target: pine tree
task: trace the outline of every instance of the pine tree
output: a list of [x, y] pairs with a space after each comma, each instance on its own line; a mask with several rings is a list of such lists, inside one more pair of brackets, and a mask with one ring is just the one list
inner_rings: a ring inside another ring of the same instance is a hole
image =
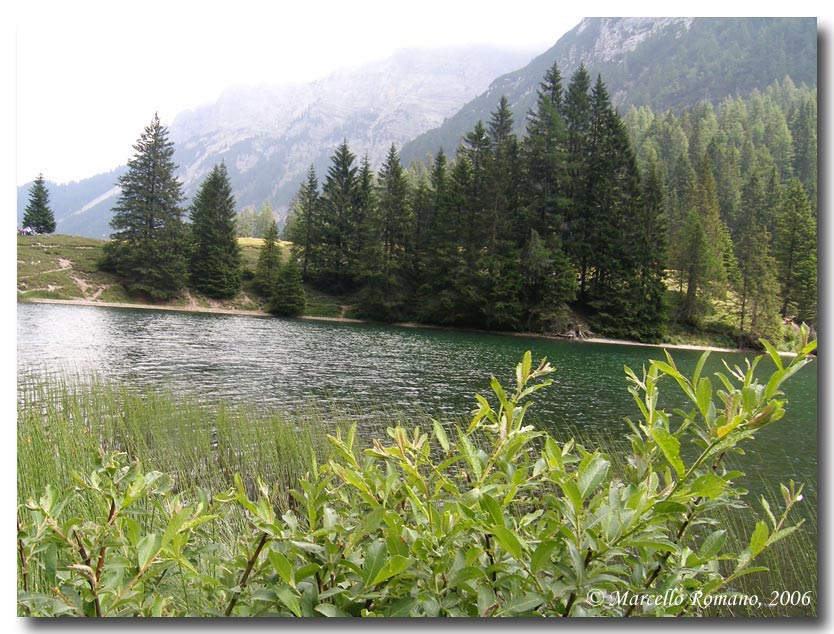
[[538, 91], [536, 109], [528, 114], [527, 135], [523, 142], [522, 154], [525, 164], [528, 226], [534, 228], [540, 235], [550, 235], [561, 231], [567, 205], [566, 186], [564, 175], [566, 156], [565, 148], [567, 133], [560, 112], [562, 108], [562, 96], [561, 76], [555, 63], [548, 72]]
[[273, 219], [266, 233], [257, 263], [254, 281], [257, 292], [263, 297], [269, 299], [273, 296], [279, 270], [281, 266], [281, 252], [278, 243], [278, 232], [277, 225]]
[[240, 291], [241, 279], [241, 252], [235, 236], [235, 203], [225, 163], [215, 166], [198, 190], [191, 208], [191, 222], [192, 244], [190, 256], [191, 281], [194, 289], [214, 298], [227, 298], [235, 296]]
[[302, 183], [301, 188], [295, 199], [292, 211], [285, 230], [285, 234], [288, 240], [292, 242], [300, 254], [302, 275], [304, 279], [309, 279], [322, 269], [321, 256], [321, 201], [318, 189], [318, 182], [313, 164], [308, 169], [306, 180]]
[[285, 317], [294, 317], [302, 314], [306, 306], [306, 293], [304, 288], [301, 270], [291, 254], [287, 262], [284, 266], [279, 265], [272, 292], [267, 304], [267, 310], [273, 314]]
[[345, 139], [331, 158], [331, 164], [323, 186], [322, 201], [322, 269], [319, 279], [319, 284], [336, 291], [345, 291], [353, 288], [358, 276], [358, 259], [360, 254], [351, 252], [355, 227], [358, 182], [355, 155], [351, 152]]
[[113, 229], [111, 240], [105, 247], [103, 266], [115, 272], [129, 291], [143, 293], [154, 299], [165, 300], [174, 296], [186, 283], [188, 269], [186, 257], [187, 235], [182, 218], [183, 212], [180, 205], [182, 199], [181, 184], [174, 174], [176, 167], [172, 160], [174, 149], [168, 138], [168, 132], [156, 114], [134, 146], [135, 154], [128, 162], [128, 171], [119, 178], [120, 193], [110, 225]]
[[408, 292], [406, 277], [408, 260], [407, 253], [411, 237], [411, 211], [409, 207], [409, 187], [396, 148], [392, 145], [379, 172], [377, 189], [379, 228], [376, 245], [366, 265], [361, 300], [363, 313], [383, 320], [394, 320], [402, 318]]
[[718, 265], [709, 247], [707, 235], [703, 227], [699, 213], [693, 208], [688, 215], [682, 235], [681, 264], [684, 267], [682, 271], [686, 281], [686, 293], [680, 305], [680, 321], [696, 325], [699, 314], [698, 298], [701, 290], [707, 283], [710, 278], [710, 274]]
[[779, 280], [782, 291], [782, 303], [781, 313], [784, 318], [793, 310], [799, 319], [814, 321], [816, 314], [816, 303], [817, 281], [816, 226], [804, 188], [799, 180], [795, 178], [788, 183], [776, 221], [773, 239], [774, 246], [773, 251], [779, 266]]
[[588, 168], [590, 164], [588, 154], [588, 142], [592, 119], [590, 96], [590, 75], [582, 63], [572, 77], [565, 96], [564, 115], [567, 137], [566, 189], [568, 197], [565, 244], [568, 253], [576, 263], [580, 271], [579, 282], [579, 299], [585, 300], [589, 264], [588, 260], [590, 252], [590, 220], [588, 219], [590, 203], [587, 198], [590, 190]]
[[40, 173], [33, 183], [29, 191], [29, 201], [24, 211], [23, 220], [23, 226], [32, 228], [37, 233], [54, 233], [56, 225], [53, 213], [49, 205], [49, 193], [46, 187], [43, 175]]

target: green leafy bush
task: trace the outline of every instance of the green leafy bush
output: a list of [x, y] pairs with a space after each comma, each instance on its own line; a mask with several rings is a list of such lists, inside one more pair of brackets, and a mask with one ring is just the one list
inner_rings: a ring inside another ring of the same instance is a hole
[[[510, 393], [492, 378], [493, 402], [477, 394], [477, 408], [466, 430], [433, 421], [432, 430], [389, 428], [387, 437], [360, 451], [355, 426], [332, 438], [335, 457], [303, 477], [289, 507], [276, 508], [266, 483], [249, 492], [239, 477], [235, 489], [211, 501], [198, 491], [190, 503], [161, 501], [163, 477], [107, 456], [104, 466], [62, 498], [54, 490], [21, 508], [20, 539], [21, 581], [20, 610], [32, 614], [146, 614], [328, 616], [604, 616], [704, 614], [709, 606], [734, 597], [738, 578], [762, 570], [755, 559], [801, 525], [787, 520], [791, 509], [802, 499], [801, 486], [782, 485], [784, 508], [776, 510], [762, 497], [762, 515], [742, 550], [728, 551], [727, 528], [717, 524], [722, 509], [742, 506], [744, 491], [734, 483], [742, 474], [725, 466], [726, 458], [785, 413], [780, 385], [807, 363], [816, 343], [811, 341], [788, 365], [765, 343], [776, 370], [763, 383], [755, 376], [759, 360], [715, 374], [715, 381], [700, 374], [708, 354], [702, 356], [692, 377], [684, 377], [671, 359], [651, 362], [640, 374], [625, 368], [641, 418], [629, 422], [631, 454], [615, 474], [611, 456], [571, 441], [562, 444], [524, 422], [532, 394], [550, 384], [551, 366], [544, 360], [535, 368], [528, 352], [516, 369], [516, 386]], [[98, 518], [58, 520], [67, 497], [90, 494], [100, 500]], [[682, 389], [691, 409], [668, 412], [660, 407], [661, 383]], [[243, 534], [207, 533], [207, 527], [242, 509], [248, 521]], [[129, 512], [140, 498], [143, 512]]]

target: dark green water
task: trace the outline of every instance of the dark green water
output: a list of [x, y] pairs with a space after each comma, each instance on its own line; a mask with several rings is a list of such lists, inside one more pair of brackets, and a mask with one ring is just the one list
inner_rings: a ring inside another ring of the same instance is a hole
[[[525, 350], [531, 350], [536, 361], [545, 355], [557, 369], [553, 386], [538, 393], [530, 413], [535, 423], [554, 431], [573, 429], [583, 433], [620, 436], [627, 430], [623, 416], [637, 417], [636, 407], [628, 393], [623, 366], [628, 365], [637, 370], [651, 358], [664, 358], [659, 348], [562, 341], [437, 330], [319, 322], [53, 305], [19, 304], [18, 309], [18, 371], [65, 375], [96, 373], [108, 379], [129, 381], [137, 385], [163, 386], [210, 401], [229, 399], [286, 410], [324, 401], [357, 411], [377, 409], [382, 405], [405, 412], [417, 408], [446, 420], [463, 418], [472, 408], [476, 391], [488, 394], [490, 374], [509, 386], [513, 380], [514, 369]], [[785, 390], [790, 402], [785, 419], [761, 433], [739, 466], [749, 474], [749, 486], [756, 490], [761, 479], [773, 486], [790, 479], [806, 483], [809, 501], [816, 499], [817, 465], [817, 364], [811, 364], [791, 380]], [[720, 358], [741, 366], [746, 355], [712, 352], [706, 371], [722, 369]], [[687, 373], [693, 369], [700, 352], [672, 350], [677, 365]], [[681, 404], [674, 381], [667, 381], [665, 407]], [[771, 369], [769, 360], [761, 367]]]

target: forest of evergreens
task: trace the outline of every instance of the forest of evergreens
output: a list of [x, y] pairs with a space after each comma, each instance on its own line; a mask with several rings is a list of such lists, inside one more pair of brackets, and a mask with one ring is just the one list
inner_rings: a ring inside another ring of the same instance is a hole
[[784, 318], [816, 322], [816, 89], [795, 86], [789, 78], [744, 98], [727, 98], [716, 108], [705, 102], [678, 113], [631, 108], [623, 119], [615, 112], [601, 76], [594, 82], [582, 66], [565, 86], [555, 64], [541, 82], [536, 106], [528, 115], [524, 137], [515, 136], [510, 105], [502, 98], [486, 125], [480, 123], [465, 136], [452, 159], [441, 148], [429, 163], [405, 171], [393, 146], [377, 175], [343, 143], [335, 151], [321, 186], [312, 166], [289, 215], [284, 235], [295, 244], [304, 280], [321, 289], [354, 295], [359, 316], [389, 321], [413, 320], [425, 323], [510, 330], [565, 331], [577, 314], [587, 318], [596, 333], [651, 342], [663, 339], [669, 324], [698, 329], [713, 300], [731, 301], [736, 317], [734, 337], [744, 346], [763, 336], [778, 339]]
[[[451, 158], [440, 148], [434, 156], [405, 170], [394, 145], [376, 174], [367, 156], [358, 161], [345, 140], [336, 148], [322, 182], [311, 165], [287, 218], [283, 233], [294, 245], [292, 262], [284, 264], [277, 248], [278, 230], [271, 207], [237, 212], [225, 166], [218, 164], [202, 184], [184, 219], [181, 185], [174, 175], [173, 146], [157, 117], [145, 131], [119, 183], [122, 191], [111, 226], [115, 229], [102, 266], [119, 275], [128, 290], [165, 301], [187, 286], [210, 297], [234, 298], [247, 274], [270, 312], [298, 315], [305, 307], [304, 285], [342, 297], [358, 317], [391, 322], [412, 321], [446, 326], [563, 334], [588, 329], [604, 336], [654, 342], [665, 340], [670, 330], [692, 332], [718, 328], [725, 341], [754, 347], [762, 337], [780, 342], [790, 321], [815, 324], [817, 287], [816, 234], [816, 89], [795, 86], [789, 77], [745, 98], [727, 98], [716, 107], [706, 102], [677, 113], [632, 107], [622, 118], [614, 108], [601, 75], [594, 81], [582, 65], [565, 85], [555, 64], [540, 83], [536, 105], [527, 115], [525, 135], [516, 136], [511, 106], [503, 96], [486, 124], [479, 122], [463, 139]], [[244, 232], [267, 237], [256, 271], [243, 272], [236, 236]]]

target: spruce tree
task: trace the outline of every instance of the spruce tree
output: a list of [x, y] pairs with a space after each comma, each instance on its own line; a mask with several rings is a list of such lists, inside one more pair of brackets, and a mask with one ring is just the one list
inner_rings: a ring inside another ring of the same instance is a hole
[[355, 156], [350, 150], [345, 139], [339, 146], [331, 158], [331, 164], [323, 186], [322, 201], [322, 270], [318, 280], [320, 284], [332, 290], [343, 292], [352, 289], [356, 282], [359, 254], [352, 252], [358, 194], [357, 168], [355, 164]]
[[291, 254], [287, 263], [279, 268], [274, 283], [270, 298], [267, 303], [267, 308], [270, 313], [280, 316], [289, 317], [294, 317], [302, 314], [306, 306], [306, 293], [304, 288], [301, 270]]
[[241, 253], [235, 234], [235, 203], [225, 163], [215, 166], [200, 187], [191, 206], [191, 228], [192, 240], [190, 256], [191, 282], [194, 289], [214, 298], [231, 298], [239, 292], [241, 284]]
[[378, 232], [371, 238], [375, 247], [366, 251], [368, 259], [365, 265], [363, 279], [364, 283], [361, 295], [361, 312], [365, 315], [385, 320], [401, 319], [407, 303], [406, 299], [409, 293], [406, 277], [408, 264], [407, 253], [411, 239], [411, 210], [409, 206], [409, 187], [396, 148], [392, 145], [380, 170], [377, 181], [378, 219]]
[[277, 226], [274, 219], [267, 230], [257, 263], [254, 280], [256, 290], [262, 296], [268, 300], [273, 296], [279, 270], [281, 266], [281, 254], [278, 242], [278, 233]]
[[134, 146], [135, 154], [128, 162], [128, 170], [118, 180], [121, 191], [110, 225], [113, 230], [110, 243], [105, 244], [103, 266], [117, 273], [129, 292], [143, 293], [154, 299], [165, 300], [175, 296], [186, 284], [188, 269], [186, 255], [187, 235], [182, 218], [181, 202], [182, 198], [181, 184], [174, 174], [176, 167], [172, 160], [174, 149], [168, 138], [168, 132], [156, 114]]
[[46, 187], [43, 175], [40, 173], [33, 183], [29, 191], [29, 201], [24, 211], [23, 220], [23, 226], [32, 228], [37, 233], [54, 233], [56, 225], [53, 213], [49, 205], [49, 193]]
[[285, 230], [287, 239], [293, 242], [294, 246], [300, 254], [302, 276], [306, 279], [313, 277], [322, 268], [321, 257], [321, 201], [318, 189], [318, 182], [313, 164], [308, 169], [306, 180], [302, 183], [301, 188], [297, 196]]
[[793, 178], [788, 184], [776, 220], [773, 241], [774, 245], [773, 252], [779, 266], [779, 279], [782, 291], [782, 304], [781, 313], [783, 317], [794, 314], [801, 320], [812, 321], [816, 318], [817, 266], [816, 223], [812, 215], [809, 201], [800, 180]]

